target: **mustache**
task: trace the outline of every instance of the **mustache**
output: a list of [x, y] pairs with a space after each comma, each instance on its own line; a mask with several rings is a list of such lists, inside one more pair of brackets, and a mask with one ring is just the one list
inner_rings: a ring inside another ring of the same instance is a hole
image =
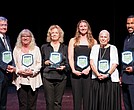
[[128, 27], [129, 30], [130, 28], [133, 29], [132, 27]]

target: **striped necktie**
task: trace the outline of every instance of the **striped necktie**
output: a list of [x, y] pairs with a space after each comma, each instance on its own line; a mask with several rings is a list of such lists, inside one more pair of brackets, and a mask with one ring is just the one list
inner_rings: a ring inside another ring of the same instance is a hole
[[7, 41], [6, 43], [6, 38], [4, 36], [3, 39], [4, 42], [3, 42], [6, 49], [8, 50]]

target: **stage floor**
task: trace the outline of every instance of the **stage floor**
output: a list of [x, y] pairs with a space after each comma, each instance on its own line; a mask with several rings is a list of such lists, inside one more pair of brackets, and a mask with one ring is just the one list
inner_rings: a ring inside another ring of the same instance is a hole
[[[8, 97], [7, 106], [7, 110], [19, 110], [18, 107], [18, 100], [16, 91], [14, 86], [10, 86], [9, 88]], [[67, 87], [65, 93], [63, 97], [62, 108], [63, 106], [62, 110], [73, 110], [73, 106], [71, 105], [73, 105], [72, 98], [71, 87]], [[43, 91], [43, 90], [42, 86], [39, 90], [38, 98], [37, 103], [37, 110], [46, 110], [45, 99]]]
[[[16, 91], [14, 86], [10, 86], [9, 88], [8, 97], [7, 106], [7, 110], [19, 110], [18, 107], [18, 100]], [[72, 94], [71, 87], [67, 87], [65, 93], [63, 97], [62, 108], [62, 110], [73, 110], [73, 105]], [[39, 90], [38, 98], [37, 103], [37, 110], [46, 110], [45, 105], [46, 107], [45, 103], [45, 100], [42, 86]], [[122, 105], [122, 110], [125, 110], [123, 104]]]

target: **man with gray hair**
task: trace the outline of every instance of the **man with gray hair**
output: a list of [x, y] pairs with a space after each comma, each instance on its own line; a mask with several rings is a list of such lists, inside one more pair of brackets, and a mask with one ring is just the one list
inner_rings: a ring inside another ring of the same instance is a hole
[[12, 50], [11, 48], [9, 36], [6, 35], [8, 25], [8, 21], [5, 17], [1, 16], [0, 17], [0, 110], [6, 110], [7, 98], [8, 89], [9, 81], [9, 77], [11, 72], [12, 74], [15, 70], [14, 61], [12, 55]]

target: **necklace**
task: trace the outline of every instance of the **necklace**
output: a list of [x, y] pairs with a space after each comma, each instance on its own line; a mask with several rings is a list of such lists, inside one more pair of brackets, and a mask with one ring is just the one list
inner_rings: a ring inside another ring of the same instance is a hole
[[107, 48], [104, 48], [103, 55], [102, 52], [102, 48], [100, 48], [100, 60], [103, 59], [104, 56], [106, 52]]

